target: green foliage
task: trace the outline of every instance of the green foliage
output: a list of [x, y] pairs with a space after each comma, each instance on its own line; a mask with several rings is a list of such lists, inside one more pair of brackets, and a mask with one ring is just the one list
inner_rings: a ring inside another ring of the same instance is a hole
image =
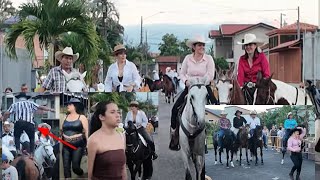
[[214, 45], [212, 44], [209, 48], [207, 52], [206, 51], [207, 54], [212, 56], [214, 59]]
[[11, 16], [15, 15], [17, 10], [12, 6], [12, 2], [9, 0], [0, 0], [0, 24], [2, 27], [2, 23]]
[[155, 115], [156, 115], [158, 111], [157, 107], [153, 105], [151, 101], [147, 101], [143, 102], [139, 101], [139, 109], [143, 110], [146, 114], [148, 118], [150, 118]]
[[184, 39], [184, 40], [180, 42], [180, 56], [185, 57], [187, 55], [192, 53], [192, 51], [186, 44], [186, 43], [188, 39]]
[[159, 50], [161, 51], [160, 55], [163, 56], [175, 56], [180, 55], [180, 43], [177, 38], [174, 34], [170, 34], [166, 33], [162, 38], [162, 40], [163, 42], [159, 44]]
[[228, 63], [225, 58], [221, 57], [220, 58], [216, 58], [214, 59], [215, 63], [215, 66], [222, 70], [226, 70], [230, 68], [229, 67]]

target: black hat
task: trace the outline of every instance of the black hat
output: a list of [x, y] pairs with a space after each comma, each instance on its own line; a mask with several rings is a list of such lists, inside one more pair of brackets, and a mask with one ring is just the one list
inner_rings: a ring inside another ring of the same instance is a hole
[[241, 115], [242, 113], [242, 111], [238, 110], [235, 112], [235, 116], [237, 116], [237, 114], [239, 111]]
[[19, 94], [15, 96], [18, 100], [19, 99], [23, 97], [27, 99], [30, 99], [32, 97], [28, 95], [24, 92], [20, 92]]
[[299, 136], [302, 132], [302, 129], [295, 127], [297, 128], [292, 129], [289, 134], [289, 138], [294, 132], [299, 131]]
[[67, 105], [72, 104], [79, 104], [83, 105], [81, 101], [77, 98], [71, 98], [67, 103]]

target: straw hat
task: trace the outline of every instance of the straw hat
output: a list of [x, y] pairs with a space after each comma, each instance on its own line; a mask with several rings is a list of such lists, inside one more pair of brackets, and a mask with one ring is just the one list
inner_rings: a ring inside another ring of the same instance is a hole
[[249, 34], [245, 34], [244, 38], [244, 42], [238, 42], [236, 43], [240, 45], [244, 45], [248, 44], [253, 43], [257, 44], [257, 46], [261, 46], [265, 43], [261, 40], [259, 38], [258, 40], [255, 34], [247, 33]]
[[250, 112], [250, 115], [257, 115], [257, 112], [254, 110]]
[[119, 44], [115, 46], [114, 49], [113, 53], [114, 55], [121, 50], [126, 50], [125, 46], [123, 44]]
[[140, 104], [136, 101], [131, 101], [130, 103], [130, 107], [131, 105], [135, 105], [138, 106]]
[[45, 123], [40, 123], [38, 126], [38, 128], [45, 127], [49, 129], [50, 130], [51, 130], [51, 126], [49, 124]]
[[199, 35], [197, 35], [192, 38], [188, 40], [187, 40], [186, 44], [189, 48], [193, 48], [191, 47], [196, 43], [203, 43], [205, 44], [209, 42], [207, 41], [206, 41], [204, 37]]
[[222, 115], [227, 115], [228, 113], [224, 111], [223, 111], [219, 114]]
[[62, 50], [64, 51], [57, 51], [55, 54], [55, 58], [59, 61], [61, 61], [63, 55], [73, 56], [73, 62], [75, 62], [79, 57], [79, 53], [74, 54], [73, 51], [74, 50], [70, 47], [66, 47]]

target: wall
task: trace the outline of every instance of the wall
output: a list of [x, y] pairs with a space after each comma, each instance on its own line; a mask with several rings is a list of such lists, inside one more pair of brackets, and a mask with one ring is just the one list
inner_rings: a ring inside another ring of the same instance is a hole
[[[218, 123], [218, 122], [220, 118], [217, 116], [209, 112], [206, 112], [205, 119], [206, 122], [217, 123]], [[214, 121], [209, 121], [209, 120], [213, 120]]]
[[304, 73], [305, 79], [311, 80], [315, 80], [319, 81], [320, 79], [320, 32], [316, 32], [315, 34], [309, 33], [308, 33], [304, 35], [303, 44], [303, 55]]
[[[226, 38], [216, 38], [215, 41], [215, 58], [217, 58], [222, 57], [227, 58], [227, 53], [232, 51], [232, 38], [230, 37]], [[222, 43], [219, 43], [220, 42]]]

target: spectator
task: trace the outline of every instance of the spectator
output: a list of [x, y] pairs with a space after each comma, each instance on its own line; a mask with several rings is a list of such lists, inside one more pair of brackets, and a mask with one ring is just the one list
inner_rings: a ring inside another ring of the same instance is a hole
[[3, 169], [2, 172], [2, 179], [7, 180], [18, 180], [18, 174], [17, 170], [13, 165], [12, 167], [9, 163], [9, 161], [6, 155], [4, 154], [2, 154], [2, 159], [1, 168]]
[[28, 93], [26, 92], [30, 91], [28, 89], [27, 83], [26, 85], [25, 83], [21, 85], [21, 91], [20, 92]]
[[277, 137], [276, 139], [277, 135], [277, 131], [274, 125], [273, 124], [271, 131], [270, 129], [271, 140], [272, 150], [274, 150], [276, 141]]

